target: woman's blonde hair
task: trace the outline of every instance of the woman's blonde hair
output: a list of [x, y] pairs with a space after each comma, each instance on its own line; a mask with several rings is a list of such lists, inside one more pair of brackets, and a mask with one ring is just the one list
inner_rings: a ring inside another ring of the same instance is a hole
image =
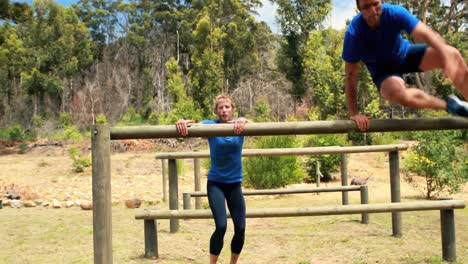
[[214, 102], [214, 106], [213, 110], [215, 114], [218, 106], [218, 104], [219, 100], [223, 99], [228, 100], [231, 102], [231, 106], [234, 111], [235, 107], [235, 104], [231, 96], [224, 94], [220, 94], [222, 95], [218, 95], [215, 99]]

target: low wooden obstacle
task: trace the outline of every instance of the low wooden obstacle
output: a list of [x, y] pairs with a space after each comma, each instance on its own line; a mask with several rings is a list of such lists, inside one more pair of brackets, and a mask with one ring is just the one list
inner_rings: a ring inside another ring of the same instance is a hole
[[[110, 146], [111, 140], [132, 139], [177, 138], [179, 134], [174, 125], [158, 126], [111, 127], [107, 125], [94, 125], [91, 132], [92, 138], [92, 189], [94, 210], [93, 211], [93, 243], [94, 263], [113, 263], [112, 248], [112, 209]], [[354, 132], [361, 132], [353, 120], [337, 120], [335, 121], [291, 122], [249, 123], [242, 134], [248, 136], [288, 135], [311, 134], [330, 134]], [[451, 117], [449, 118], [392, 119], [380, 120], [376, 119], [370, 120], [370, 128], [367, 132], [413, 131], [428, 130], [468, 129], [468, 119]], [[189, 137], [231, 136], [235, 136], [232, 125], [198, 125], [189, 128]], [[398, 202], [399, 190], [392, 194], [392, 202]], [[391, 179], [397, 183], [398, 179]]]
[[[354, 153], [389, 152], [389, 166], [391, 197], [391, 202], [400, 202], [400, 196], [399, 156], [399, 152], [408, 148], [407, 144], [390, 144], [386, 145], [356, 146], [337, 146], [317, 147], [295, 148], [248, 149], [242, 151], [242, 157], [288, 156], [309, 155], [336, 154], [341, 155], [341, 182], [342, 186], [348, 186], [347, 163], [347, 154]], [[176, 159], [181, 159], [194, 158], [194, 173], [195, 191], [201, 191], [199, 164], [199, 158], [210, 158], [210, 151], [192, 151], [190, 152], [162, 152], [155, 155], [156, 159], [168, 159], [169, 181], [169, 209], [174, 210], [179, 210], [178, 185], [178, 175], [176, 163]], [[399, 213], [392, 213], [393, 236], [401, 236], [401, 218]], [[178, 232], [179, 221], [176, 219], [171, 219], [170, 229], [172, 233]], [[342, 205], [348, 204], [348, 191], [342, 191]], [[201, 208], [201, 200], [197, 197], [195, 202], [197, 210]], [[165, 187], [165, 171], [163, 171], [163, 197], [167, 197], [164, 193]], [[163, 167], [165, 166], [163, 161]]]
[[[368, 204], [368, 188], [365, 184], [360, 186], [345, 186], [329, 187], [313, 188], [291, 189], [278, 189], [256, 190], [247, 190], [243, 191], [244, 196], [257, 195], [270, 195], [293, 194], [318, 193], [325, 192], [339, 192], [360, 191], [360, 196], [361, 204]], [[206, 197], [208, 193], [204, 192], [196, 191], [198, 192], [183, 192], [183, 206], [184, 210], [192, 210], [191, 201], [191, 197]], [[368, 214], [362, 214], [361, 223], [365, 224], [369, 224], [369, 218]], [[346, 203], [341, 205], [347, 205]]]
[[[442, 250], [443, 259], [447, 261], [456, 261], [456, 243], [455, 230], [454, 209], [462, 209], [466, 206], [463, 200], [446, 200], [444, 201], [435, 201], [415, 202], [393, 203], [370, 204], [329, 206], [290, 208], [255, 208], [247, 209], [246, 214], [247, 218], [287, 217], [316, 216], [354, 214], [384, 213], [393, 212], [419, 211], [432, 210], [440, 210]], [[145, 257], [150, 258], [159, 257], [158, 247], [157, 224], [157, 220], [164, 219], [212, 219], [212, 214], [210, 210], [167, 210], [146, 209], [137, 212], [135, 218], [138, 220], [144, 220]]]

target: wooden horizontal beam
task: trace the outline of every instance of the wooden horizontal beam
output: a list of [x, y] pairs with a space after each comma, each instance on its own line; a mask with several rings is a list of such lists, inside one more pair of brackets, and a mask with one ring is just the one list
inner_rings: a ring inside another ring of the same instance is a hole
[[[330, 192], [353, 191], [360, 191], [361, 187], [354, 185], [352, 186], [348, 186], [326, 187], [314, 188], [292, 189], [274, 189], [252, 190], [244, 190], [243, 193], [245, 195], [269, 195], [292, 194], [313, 193]], [[183, 194], [190, 194], [191, 197], [203, 197], [207, 196], [207, 192], [197, 191], [192, 192], [186, 192]]]
[[[459, 209], [465, 208], [465, 204], [463, 200], [444, 200], [442, 201], [408, 202], [400, 203], [363, 204], [355, 205], [333, 206], [301, 207], [303, 208], [251, 208], [246, 210], [246, 217], [251, 218], [284, 217], [314, 216], [352, 214], [373, 213], [399, 212], [410, 211], [436, 210]], [[153, 219], [201, 219], [212, 218], [212, 214], [211, 210], [170, 210], [146, 209], [136, 213], [135, 218], [148, 220]], [[227, 217], [230, 217], [229, 212]]]
[[[314, 121], [292, 122], [279, 122], [247, 123], [242, 135], [249, 136], [288, 135], [313, 134], [330, 134], [354, 132], [360, 132], [357, 128], [355, 122], [350, 120], [338, 120], [334, 121]], [[468, 129], [468, 119], [459, 117], [445, 118], [429, 118], [407, 119], [372, 119], [370, 122], [370, 129], [366, 132], [382, 132], [405, 131], [432, 130]], [[176, 138], [181, 136], [176, 130], [175, 125], [159, 125], [157, 126], [138, 126], [116, 127], [111, 127], [111, 139], [134, 139], [157, 138]], [[232, 124], [206, 125], [208, 124], [196, 124], [189, 127], [189, 134], [185, 137], [235, 136]]]
[[[404, 144], [389, 144], [387, 145], [355, 146], [340, 147], [340, 146], [317, 147], [297, 148], [281, 148], [259, 149], [243, 149], [242, 153], [242, 157], [276, 156], [282, 156], [293, 155], [293, 156], [304, 155], [339, 154], [352, 153], [379, 152], [385, 152], [407, 150], [408, 145]], [[206, 158], [210, 157], [210, 151], [198, 151], [196, 152], [190, 151], [188, 152], [160, 152], [155, 155], [156, 159], [173, 159], [196, 158]]]

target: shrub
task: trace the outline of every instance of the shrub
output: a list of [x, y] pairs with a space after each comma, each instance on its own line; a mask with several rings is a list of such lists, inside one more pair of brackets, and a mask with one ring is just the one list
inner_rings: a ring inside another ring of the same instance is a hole
[[26, 134], [24, 128], [20, 125], [16, 125], [7, 129], [7, 136], [8, 140], [15, 141], [22, 141], [26, 139]]
[[91, 166], [91, 158], [83, 155], [77, 148], [72, 147], [68, 149], [68, 153], [70, 157], [73, 161], [72, 165], [73, 169], [73, 171], [78, 172], [76, 173], [84, 172], [85, 168]]
[[33, 116], [33, 117], [32, 121], [35, 127], [39, 127], [43, 126], [45, 121], [43, 117], [37, 115]]
[[[326, 155], [317, 155], [309, 157], [306, 163], [306, 170], [309, 177], [309, 182], [315, 182], [317, 175], [317, 163], [320, 163], [320, 171], [323, 176], [321, 180], [325, 181], [329, 181], [333, 180], [331, 173], [338, 171], [341, 161], [341, 155]], [[322, 135], [312, 135], [306, 138], [305, 143], [306, 147], [333, 146], [337, 146], [348, 145], [347, 139], [345, 134], [326, 134]]]
[[25, 154], [28, 148], [27, 144], [23, 143], [22, 142], [19, 146], [19, 154]]
[[132, 107], [130, 107], [117, 124], [119, 126], [124, 126], [141, 125], [145, 124], [145, 121], [141, 114], [137, 113], [135, 109]]
[[59, 118], [61, 126], [64, 127], [70, 126], [72, 123], [72, 118], [70, 113], [69, 113], [64, 112], [60, 114]]
[[106, 114], [101, 113], [97, 115], [96, 118], [96, 124], [107, 124], [107, 119], [105, 115]]
[[76, 126], [66, 126], [62, 131], [58, 132], [54, 135], [54, 140], [61, 141], [69, 141], [73, 143], [75, 143], [79, 142], [83, 140], [83, 138], [79, 130]]
[[[405, 179], [415, 187], [422, 190], [427, 198], [431, 198], [445, 191], [451, 194], [459, 191], [461, 186], [468, 181], [468, 161], [467, 163], [468, 152], [464, 147], [463, 133], [460, 131], [425, 131], [415, 133], [415, 138], [420, 142], [415, 147], [411, 149], [404, 161], [404, 167]], [[426, 183], [422, 186], [415, 181], [415, 177], [412, 173], [424, 177]]]
[[[243, 160], [244, 176], [246, 186], [250, 186], [259, 189], [267, 189], [281, 187], [285, 186], [289, 184], [301, 182], [304, 176], [300, 159], [295, 156], [283, 156], [279, 157], [259, 157], [247, 158]], [[298, 146], [297, 139], [293, 136], [276, 136], [274, 137], [261, 137], [255, 141], [255, 148], [289, 148]]]

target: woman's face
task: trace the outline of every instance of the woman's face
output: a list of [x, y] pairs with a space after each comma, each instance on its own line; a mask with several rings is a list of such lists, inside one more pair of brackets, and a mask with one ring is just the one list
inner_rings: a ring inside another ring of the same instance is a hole
[[216, 111], [215, 112], [218, 117], [220, 122], [222, 123], [226, 123], [232, 119], [233, 113], [234, 109], [233, 111], [231, 100], [223, 98], [222, 98], [217, 101]]

